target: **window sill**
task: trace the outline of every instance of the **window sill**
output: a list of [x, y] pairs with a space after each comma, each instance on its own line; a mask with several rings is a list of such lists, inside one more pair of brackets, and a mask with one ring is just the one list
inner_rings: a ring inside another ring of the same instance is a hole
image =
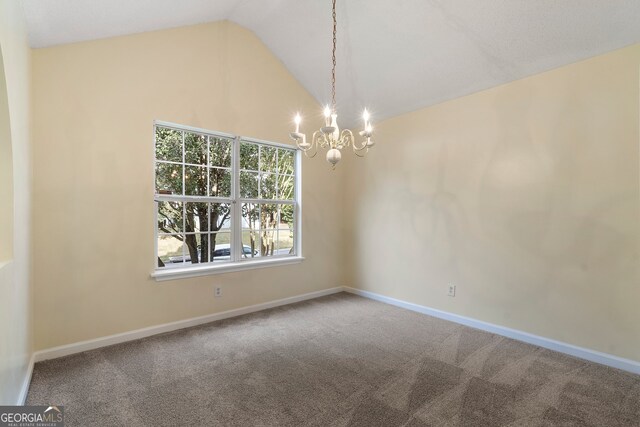
[[253, 261], [243, 261], [232, 263], [217, 265], [210, 265], [198, 267], [177, 268], [162, 270], [155, 270], [150, 275], [157, 281], [163, 281], [194, 277], [227, 273], [262, 268], [279, 266], [299, 263], [303, 261], [305, 257], [291, 256], [287, 257]]

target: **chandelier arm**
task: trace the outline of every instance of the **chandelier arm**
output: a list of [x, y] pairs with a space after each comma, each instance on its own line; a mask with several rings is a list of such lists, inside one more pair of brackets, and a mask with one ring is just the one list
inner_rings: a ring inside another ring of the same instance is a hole
[[317, 147], [323, 148], [323, 149], [330, 145], [330, 142], [325, 134], [321, 131], [315, 131], [312, 138], [312, 144], [315, 144], [317, 150]]
[[306, 141], [306, 135], [298, 132], [294, 132], [296, 133], [291, 133], [290, 136], [295, 142], [296, 146], [296, 148], [300, 150], [306, 154], [312, 147], [312, 144], [307, 144]]
[[[303, 152], [307, 158], [313, 158], [317, 155], [318, 151], [318, 147], [316, 142], [315, 141], [315, 132], [312, 141], [307, 148], [303, 150]], [[308, 154], [310, 153], [312, 149], [314, 149], [312, 154]]]
[[307, 153], [311, 150], [308, 149], [303, 151], [303, 152], [307, 158], [313, 158], [317, 155], [318, 151], [317, 146], [316, 149], [311, 155]]
[[308, 158], [312, 158], [316, 156], [319, 150], [319, 147], [324, 149], [324, 146], [322, 140], [323, 134], [319, 131], [315, 131], [312, 136], [311, 142], [310, 146], [307, 151], [311, 151], [311, 148], [315, 148], [313, 154], [309, 155], [309, 154], [305, 152]]
[[368, 152], [369, 151], [367, 146], [365, 144], [364, 150], [365, 148], [364, 154], [360, 154], [360, 153], [362, 150], [363, 149], [357, 150], [354, 149], [354, 153], [357, 157], [361, 157], [361, 158], [365, 157]]
[[363, 150], [367, 148], [367, 140], [362, 141], [362, 146], [357, 146], [355, 142], [355, 140], [353, 146], [353, 151], [356, 153]]
[[318, 147], [316, 147], [315, 152], [311, 155], [309, 155], [309, 150], [310, 152], [313, 147], [313, 144], [309, 144], [309, 146], [305, 148], [306, 147], [300, 147], [298, 144], [298, 147], [304, 154], [306, 156], [311, 159], [311, 158], [315, 157], [318, 152]]
[[347, 147], [355, 143], [354, 137], [352, 132], [348, 129], [343, 129], [340, 134], [339, 141], [338, 139], [337, 145], [339, 149], [342, 149]]

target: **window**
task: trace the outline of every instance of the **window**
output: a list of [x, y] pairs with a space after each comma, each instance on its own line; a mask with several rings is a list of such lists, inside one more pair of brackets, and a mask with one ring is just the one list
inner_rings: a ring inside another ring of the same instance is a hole
[[154, 127], [155, 147], [156, 263], [154, 275], [157, 279], [233, 270], [293, 262], [300, 259], [299, 153], [289, 146], [171, 124], [156, 122]]

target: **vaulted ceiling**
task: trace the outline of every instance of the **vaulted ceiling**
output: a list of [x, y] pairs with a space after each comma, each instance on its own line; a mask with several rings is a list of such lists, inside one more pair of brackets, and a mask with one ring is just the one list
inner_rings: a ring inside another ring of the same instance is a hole
[[[367, 106], [379, 120], [521, 78], [635, 43], [640, 42], [640, 0], [338, 0], [338, 46], [337, 99], [340, 116], [350, 122]], [[41, 47], [227, 19], [235, 22], [253, 31], [317, 100], [324, 105], [330, 98], [331, 0], [23, 0], [32, 47]]]

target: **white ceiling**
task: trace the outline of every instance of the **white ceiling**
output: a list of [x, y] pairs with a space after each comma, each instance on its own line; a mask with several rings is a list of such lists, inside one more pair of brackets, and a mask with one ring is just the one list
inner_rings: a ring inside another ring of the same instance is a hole
[[[338, 45], [337, 98], [340, 117], [350, 123], [366, 105], [378, 120], [461, 96], [596, 55], [640, 41], [640, 0], [338, 0]], [[42, 47], [225, 19], [233, 21], [253, 31], [317, 100], [324, 104], [330, 99], [331, 0], [22, 0], [26, 14], [31, 46]]]

